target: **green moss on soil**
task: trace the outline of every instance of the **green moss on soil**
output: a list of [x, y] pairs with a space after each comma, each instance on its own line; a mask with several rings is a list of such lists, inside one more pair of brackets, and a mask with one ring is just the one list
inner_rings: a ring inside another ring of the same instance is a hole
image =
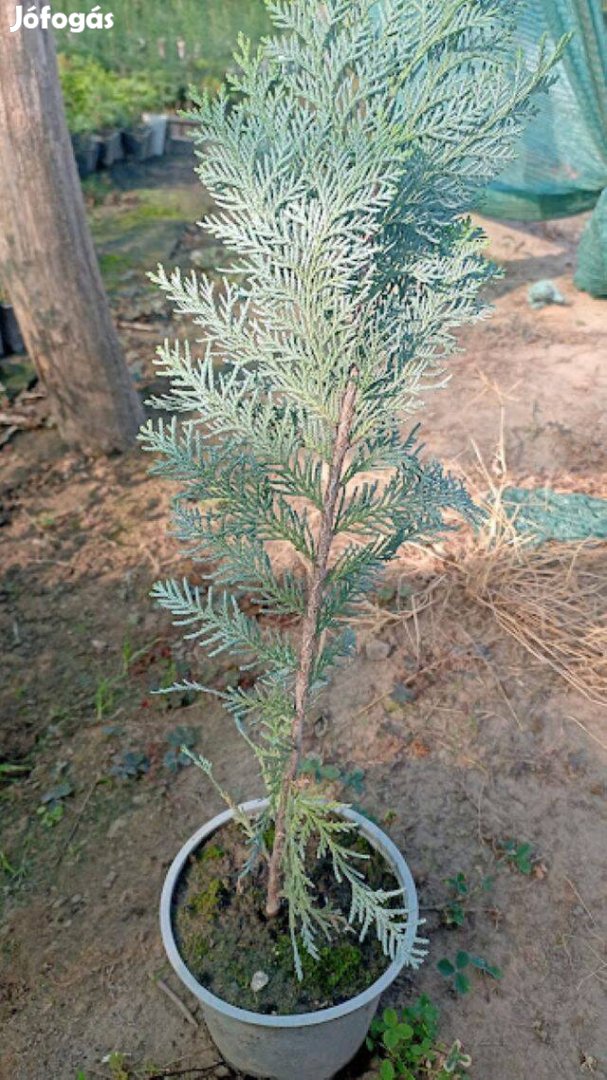
[[[244, 887], [237, 889], [238, 877], [248, 854], [240, 829], [233, 824], [222, 829], [219, 844], [215, 838], [192, 855], [178, 886], [173, 915], [177, 943], [185, 963], [200, 983], [224, 1000], [239, 1007], [267, 1014], [295, 1014], [336, 1005], [363, 991], [383, 973], [389, 963], [380, 945], [371, 934], [361, 943], [354, 932], [345, 930], [336, 934], [333, 941], [321, 944], [319, 960], [315, 961], [301, 946], [304, 979], [299, 983], [295, 975], [286, 907], [275, 920], [265, 917], [264, 868], [243, 879]], [[347, 913], [351, 894], [346, 883], [335, 883], [329, 864], [324, 860], [315, 864], [311, 859], [309, 873], [320, 895], [325, 896], [334, 909]], [[371, 848], [363, 837], [352, 834], [351, 849], [370, 857], [358, 864], [373, 887], [395, 889], [397, 884], [382, 856]], [[251, 988], [252, 977], [260, 970], [270, 977], [267, 986], [255, 993]]]
[[223, 849], [217, 844], [207, 844], [201, 852], [200, 858], [204, 861], [216, 860], [222, 858], [224, 854]]
[[196, 915], [209, 916], [215, 912], [219, 904], [223, 892], [225, 892], [225, 887], [219, 879], [213, 879], [206, 887], [188, 898], [188, 909]]

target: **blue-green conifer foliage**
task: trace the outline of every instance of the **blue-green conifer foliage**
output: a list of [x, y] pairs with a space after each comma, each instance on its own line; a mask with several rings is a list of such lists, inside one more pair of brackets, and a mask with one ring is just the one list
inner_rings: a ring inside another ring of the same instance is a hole
[[[297, 971], [301, 975], [301, 947], [313, 954], [344, 917], [361, 936], [374, 929], [388, 954], [417, 966], [424, 951], [399, 897], [369, 889], [351, 847], [351, 830], [336, 813], [338, 806], [299, 773], [304, 727], [332, 668], [353, 650], [358, 603], [406, 543], [423, 541], [442, 531], [445, 510], [474, 518], [475, 510], [461, 483], [420, 453], [415, 426], [427, 394], [447, 384], [447, 361], [457, 350], [455, 330], [487, 316], [480, 290], [497, 272], [484, 255], [485, 237], [465, 213], [479, 193], [512, 159], [520, 133], [533, 112], [535, 93], [548, 88], [556, 55], [541, 41], [533, 71], [512, 45], [518, 0], [270, 0], [267, 5], [276, 32], [257, 49], [241, 38], [227, 89], [198, 101], [198, 171], [217, 208], [201, 227], [230, 253], [220, 287], [207, 276], [159, 269], [153, 280], [200, 330], [196, 344], [167, 341], [159, 351], [158, 372], [168, 380], [167, 392], [152, 402], [172, 418], [149, 422], [140, 435], [145, 449], [157, 455], [154, 471], [179, 483], [173, 525], [189, 556], [214, 567], [207, 590], [176, 580], [158, 581], [152, 595], [212, 655], [228, 649], [256, 676], [254, 685], [226, 690], [223, 702], [260, 766], [270, 806], [259, 821], [248, 823], [251, 863], [267, 857], [283, 903], [287, 902]], [[351, 885], [351, 910], [337, 914], [317, 895], [309, 878], [309, 852], [331, 857], [336, 875]], [[267, 546], [276, 540], [293, 551], [295, 569], [279, 572]], [[244, 594], [261, 615], [241, 610]], [[211, 763], [195, 759], [215, 784]]]

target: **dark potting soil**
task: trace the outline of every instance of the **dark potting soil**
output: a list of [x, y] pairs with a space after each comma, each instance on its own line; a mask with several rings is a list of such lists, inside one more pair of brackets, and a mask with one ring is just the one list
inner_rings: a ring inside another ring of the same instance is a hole
[[[277, 917], [269, 920], [265, 914], [265, 871], [262, 867], [243, 878], [239, 891], [236, 882], [248, 855], [241, 828], [233, 823], [220, 829], [190, 857], [176, 888], [173, 911], [173, 924], [178, 947], [185, 964], [201, 985], [229, 1004], [265, 1014], [296, 1014], [334, 1006], [360, 993], [380, 977], [390, 963], [371, 929], [362, 943], [355, 928], [347, 928], [346, 919], [331, 942], [319, 938], [320, 961], [314, 961], [302, 946], [300, 950], [305, 977], [299, 982], [295, 974], [286, 903]], [[347, 917], [350, 905], [350, 890], [347, 883], [336, 883], [328, 857], [315, 862], [311, 853], [309, 875], [319, 895]], [[353, 830], [350, 847], [370, 857], [356, 862], [372, 888], [397, 889], [398, 884], [383, 856]], [[256, 992], [250, 987], [254, 976], [261, 971], [269, 978], [266, 986]]]

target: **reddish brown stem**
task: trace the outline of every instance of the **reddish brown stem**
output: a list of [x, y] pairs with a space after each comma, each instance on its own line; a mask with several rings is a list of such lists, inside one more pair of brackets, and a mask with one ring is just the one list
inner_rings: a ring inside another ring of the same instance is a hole
[[322, 604], [331, 548], [334, 537], [335, 515], [345, 461], [350, 444], [357, 389], [357, 371], [352, 369], [342, 402], [320, 524], [316, 557], [311, 576], [307, 603], [302, 625], [299, 665], [295, 682], [295, 708], [292, 729], [292, 750], [281, 787], [275, 823], [275, 835], [269, 866], [266, 912], [269, 917], [274, 917], [280, 909], [283, 872], [282, 866], [286, 839], [286, 819], [289, 800], [297, 773], [301, 755], [304, 727], [309, 697], [311, 675], [318, 655], [318, 620]]

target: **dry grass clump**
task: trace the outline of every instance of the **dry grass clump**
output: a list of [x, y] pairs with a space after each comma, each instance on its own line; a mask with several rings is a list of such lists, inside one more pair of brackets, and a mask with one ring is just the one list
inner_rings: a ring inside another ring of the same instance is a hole
[[[607, 704], [607, 573], [607, 545], [592, 543], [549, 543], [538, 545], [517, 535], [502, 506], [491, 502], [489, 524], [463, 554], [445, 558], [444, 587], [461, 593], [467, 600], [489, 609], [499, 625], [536, 658], [547, 663], [577, 690], [596, 703]], [[457, 602], [452, 594], [450, 606]], [[493, 534], [489, 543], [486, 532]]]
[[521, 536], [516, 530], [516, 520], [505, 511], [503, 496], [507, 485], [502, 440], [496, 458], [499, 482], [494, 479], [478, 454], [479, 476], [469, 484], [472, 491], [481, 479], [488, 493], [475, 499], [487, 514], [482, 528], [457, 534], [452, 542], [423, 552], [414, 550], [407, 557], [406, 579], [423, 574], [424, 583], [411, 598], [411, 605], [391, 614], [369, 606], [369, 620], [376, 630], [379, 623], [406, 620], [417, 635], [417, 622], [422, 612], [432, 609], [431, 625], [440, 626], [437, 610], [461, 615], [467, 606], [477, 605], [490, 611], [500, 627], [519, 642], [533, 656], [546, 663], [583, 695], [597, 703], [607, 705], [607, 544], [593, 541], [537, 544], [532, 536]]

